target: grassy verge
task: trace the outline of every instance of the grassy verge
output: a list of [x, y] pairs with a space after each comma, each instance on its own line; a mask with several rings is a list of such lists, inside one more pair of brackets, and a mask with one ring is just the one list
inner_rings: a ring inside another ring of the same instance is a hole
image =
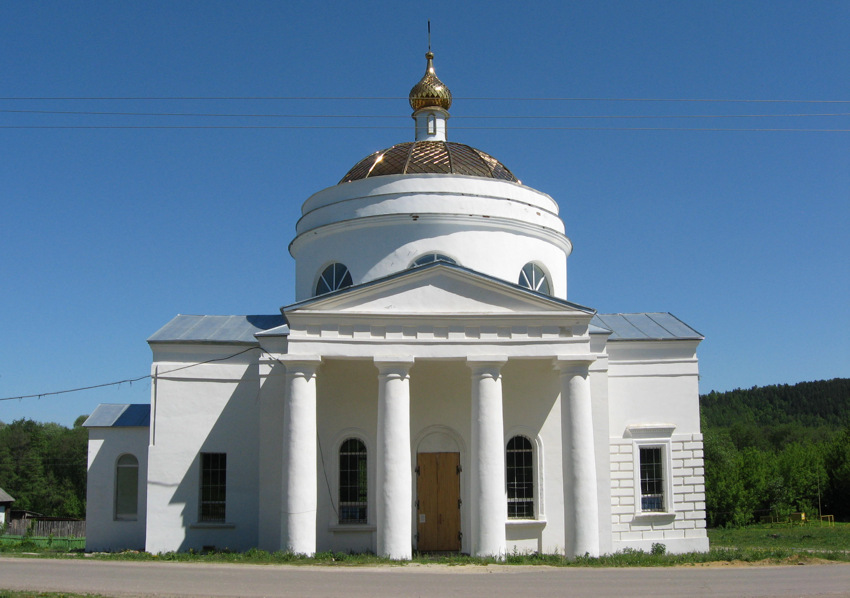
[[44, 548], [62, 551], [84, 550], [85, 546], [85, 538], [66, 538], [50, 537], [7, 535], [0, 535], [0, 552], [6, 546], [17, 547], [24, 543], [36, 549]]
[[26, 539], [16, 545], [0, 543], [0, 554], [71, 558], [92, 558], [104, 560], [310, 565], [345, 566], [404, 565], [410, 563], [447, 565], [451, 566], [500, 564], [599, 567], [674, 566], [737, 562], [777, 564], [809, 562], [819, 559], [833, 561], [850, 562], [850, 524], [839, 524], [834, 527], [806, 526], [769, 526], [757, 525], [744, 528], [708, 530], [712, 549], [705, 553], [667, 554], [663, 544], [655, 545], [651, 552], [629, 549], [611, 555], [566, 559], [559, 555], [514, 553], [508, 555], [504, 561], [460, 555], [417, 555], [409, 562], [391, 561], [372, 554], [356, 554], [324, 552], [309, 558], [287, 552], [271, 552], [255, 549], [242, 553], [229, 551], [168, 553], [156, 554], [133, 551], [84, 555], [81, 548], [69, 552], [57, 547], [40, 546]]
[[110, 598], [106, 596], [97, 594], [83, 594], [59, 592], [40, 592], [24, 591], [0, 590], [0, 598]]
[[831, 526], [816, 523], [803, 525], [775, 524], [761, 524], [738, 528], [721, 528], [708, 531], [710, 542], [713, 547], [758, 548], [780, 548], [811, 551], [850, 551], [850, 523], [839, 522]]

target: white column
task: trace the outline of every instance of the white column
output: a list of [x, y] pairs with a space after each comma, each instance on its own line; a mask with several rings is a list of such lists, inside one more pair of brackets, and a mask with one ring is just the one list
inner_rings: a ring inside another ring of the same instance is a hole
[[317, 426], [316, 403], [316, 371], [322, 360], [317, 356], [287, 356], [280, 357], [286, 368], [286, 388], [284, 409], [281, 536], [283, 549], [298, 554], [314, 555], [316, 550], [317, 486]]
[[413, 503], [412, 492], [412, 466], [410, 436], [410, 409], [409, 370], [413, 363], [413, 358], [376, 357], [374, 361], [379, 373], [378, 419], [377, 430], [377, 476], [376, 499], [377, 527], [377, 552], [381, 556], [399, 560], [409, 560], [412, 556]]
[[594, 359], [581, 357], [564, 357], [557, 359], [557, 366], [560, 370], [561, 386], [561, 411], [565, 522], [565, 548], [567, 557], [586, 555], [599, 556], [599, 513], [590, 384], [588, 378], [588, 368]]
[[470, 552], [475, 556], [489, 556], [503, 558], [506, 552], [506, 542], [507, 500], [505, 474], [505, 454], [501, 376], [500, 371], [507, 359], [503, 357], [469, 357], [467, 362], [472, 371], [471, 411], [472, 415], [471, 445], [470, 506], [472, 539]]
[[263, 472], [259, 479], [258, 506], [258, 548], [272, 552], [282, 549], [282, 513], [281, 509], [283, 492], [283, 423], [285, 415], [285, 398], [287, 394], [286, 368], [278, 359], [282, 354], [266, 352], [259, 359], [258, 370], [260, 383], [259, 394], [259, 471]]

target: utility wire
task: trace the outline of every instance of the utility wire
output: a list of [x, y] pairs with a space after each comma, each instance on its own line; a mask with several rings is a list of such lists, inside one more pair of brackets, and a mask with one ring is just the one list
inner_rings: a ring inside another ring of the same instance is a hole
[[[37, 96], [21, 97], [12, 96], [8, 97], [0, 97], [0, 101], [49, 101], [53, 100], [72, 101], [243, 101], [388, 101], [409, 100], [407, 96], [378, 96], [374, 97], [364, 96], [125, 96]], [[469, 97], [454, 96], [454, 100], [473, 101], [512, 101], [535, 102], [646, 102], [719, 103], [766, 103], [831, 104], [850, 104], [850, 100], [798, 99], [742, 99], [720, 98], [646, 98], [582, 97]]]
[[[271, 113], [267, 114], [245, 113], [208, 113], [186, 112], [128, 112], [92, 111], [26, 110], [0, 109], [0, 113], [16, 114], [63, 115], [131, 116], [197, 117], [261, 118], [310, 119], [358, 119], [362, 118], [375, 119], [410, 119], [405, 115], [317, 114], [289, 114]], [[706, 114], [684, 115], [667, 114], [663, 115], [497, 115], [453, 115], [451, 120], [466, 119], [670, 119], [683, 118], [687, 119], [734, 118], [836, 117], [850, 116], [850, 112], [840, 112], [838, 113], [789, 113], [767, 114]]]
[[[119, 130], [124, 129], [174, 129], [178, 130], [227, 129], [235, 130], [262, 129], [270, 130], [327, 129], [372, 129], [409, 129], [409, 127], [395, 126], [288, 125], [0, 125], [0, 129], [88, 129], [92, 130], [105, 129]], [[719, 132], [850, 132], [850, 129], [832, 128], [723, 128], [701, 127], [591, 127], [523, 126], [509, 127], [484, 126], [478, 127], [453, 127], [452, 130], [509, 130], [513, 131], [526, 130], [575, 131], [644, 131]]]
[[[70, 393], [130, 383], [152, 378], [154, 374], [150, 374], [140, 377], [77, 388], [34, 394], [0, 398], [0, 401], [19, 400], [31, 398], [37, 398]], [[249, 347], [249, 348], [227, 356], [226, 357], [216, 358], [175, 368], [167, 371], [158, 373], [157, 377], [209, 363], [227, 360], [252, 350], [260, 349], [257, 347]]]

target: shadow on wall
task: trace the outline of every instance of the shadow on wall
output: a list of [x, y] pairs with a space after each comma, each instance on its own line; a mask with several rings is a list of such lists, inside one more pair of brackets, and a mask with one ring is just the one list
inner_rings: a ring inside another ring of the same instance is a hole
[[[211, 548], [243, 551], [257, 546], [259, 471], [259, 370], [258, 363], [249, 364], [205, 438], [200, 444], [190, 466], [175, 489], [169, 501], [169, 505], [182, 505], [181, 514], [184, 538], [176, 550], [183, 551]], [[208, 471], [204, 481], [211, 485], [207, 498], [211, 502], [205, 510], [208, 521], [201, 521], [202, 453], [216, 456], [208, 458]], [[218, 504], [217, 487], [224, 482], [224, 504]], [[219, 477], [222, 453], [226, 462], [224, 480]]]

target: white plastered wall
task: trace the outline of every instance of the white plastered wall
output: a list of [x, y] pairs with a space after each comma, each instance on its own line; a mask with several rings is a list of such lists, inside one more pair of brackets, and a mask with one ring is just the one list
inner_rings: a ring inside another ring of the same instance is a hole
[[[151, 553], [212, 547], [245, 550], [258, 545], [258, 517], [259, 405], [258, 350], [253, 350], [231, 359], [166, 373], [191, 364], [231, 355], [245, 349], [244, 345], [163, 345], [154, 345], [154, 370], [158, 372], [152, 388], [152, 435], [149, 458], [147, 532], [146, 549]], [[199, 523], [200, 477], [200, 452], [227, 453], [226, 521], [222, 523]]]
[[[521, 270], [528, 262], [534, 262], [544, 269], [552, 285], [552, 296], [566, 299], [566, 256], [561, 249], [543, 240], [507, 230], [498, 230], [488, 226], [478, 226], [474, 223], [455, 223], [435, 222], [422, 217], [416, 219], [408, 218], [370, 230], [351, 226], [330, 235], [303, 241], [304, 252], [296, 264], [297, 298], [304, 299], [313, 296], [316, 282], [323, 269], [333, 262], [345, 263], [351, 273], [354, 284], [367, 282], [406, 270], [414, 259], [426, 253], [437, 252], [452, 258], [461, 266], [516, 284]], [[371, 238], [368, 244], [361, 242], [364, 236]]]
[[514, 435], [523, 435], [532, 441], [534, 451], [533, 462], [535, 472], [535, 518], [528, 520], [509, 519], [506, 524], [507, 553], [564, 552], [564, 496], [562, 458], [560, 380], [551, 360], [510, 360], [503, 369], [503, 396], [505, 435], [505, 446]]
[[[610, 422], [610, 454], [612, 547], [615, 551], [628, 547], [650, 550], [653, 543], [664, 543], [668, 552], [707, 551], [704, 473], [702, 438], [699, 428], [697, 341], [648, 341], [644, 342], [613, 342], [608, 344], [610, 359], [609, 381], [611, 397]], [[663, 449], [665, 484], [665, 511], [660, 513], [641, 513], [637, 464], [638, 446], [657, 446]]]
[[[146, 483], [148, 464], [148, 449], [149, 427], [144, 427], [89, 427], [87, 500], [86, 515], [86, 551], [118, 551], [128, 549], [144, 550], [146, 523]], [[116, 468], [118, 459], [125, 454], [133, 455], [138, 461], [138, 490], [137, 515], [135, 519], [116, 519], [115, 514]]]
[[[323, 363], [317, 374], [317, 413], [319, 438], [317, 528], [317, 550], [324, 551], [376, 552], [377, 548], [376, 539], [376, 515], [375, 504], [378, 371], [371, 360], [331, 360]], [[367, 483], [368, 503], [366, 524], [339, 524], [338, 511], [339, 487], [339, 447], [346, 438], [357, 438], [365, 444], [367, 451]]]
[[349, 268], [355, 285], [405, 270], [415, 258], [425, 253], [438, 252], [455, 259], [460, 265], [513, 283], [517, 282], [521, 268], [528, 262], [538, 263], [548, 275], [554, 296], [565, 299], [567, 295], [567, 258], [573, 247], [564, 234], [564, 224], [558, 216], [558, 205], [548, 195], [516, 183], [476, 177], [448, 175], [400, 175], [378, 177], [335, 186], [316, 193], [305, 201], [297, 228], [298, 235], [289, 248], [296, 261], [296, 300], [312, 297], [319, 274], [329, 263], [342, 262]]

